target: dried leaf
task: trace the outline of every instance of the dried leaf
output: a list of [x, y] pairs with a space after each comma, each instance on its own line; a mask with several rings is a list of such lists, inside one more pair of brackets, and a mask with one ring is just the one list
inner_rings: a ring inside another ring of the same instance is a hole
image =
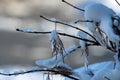
[[59, 74], [68, 75], [72, 75], [73, 73], [73, 71], [72, 70], [67, 68], [63, 66], [57, 66], [53, 68], [54, 70], [59, 71], [55, 74]]
[[52, 48], [52, 54], [53, 56], [56, 55], [56, 59], [57, 59], [57, 55], [60, 54], [61, 54], [61, 55], [63, 59], [63, 63], [64, 61], [63, 53], [65, 53], [62, 51], [66, 51], [65, 50], [64, 46], [59, 36], [57, 31], [55, 30], [54, 29], [51, 33], [50, 40]]

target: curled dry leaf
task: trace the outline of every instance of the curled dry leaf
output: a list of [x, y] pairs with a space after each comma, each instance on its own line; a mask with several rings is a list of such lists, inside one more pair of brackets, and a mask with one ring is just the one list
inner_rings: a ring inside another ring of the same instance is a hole
[[63, 61], [64, 63], [64, 58], [63, 54], [65, 51], [64, 45], [63, 44], [58, 34], [58, 31], [54, 30], [51, 32], [50, 40], [52, 49], [52, 54], [53, 56], [56, 55], [56, 59], [57, 59], [57, 55], [60, 54], [61, 54]]
[[56, 66], [53, 68], [55, 71], [59, 71], [55, 74], [59, 74], [68, 75], [72, 75], [73, 73], [74, 72], [70, 69], [63, 66]]

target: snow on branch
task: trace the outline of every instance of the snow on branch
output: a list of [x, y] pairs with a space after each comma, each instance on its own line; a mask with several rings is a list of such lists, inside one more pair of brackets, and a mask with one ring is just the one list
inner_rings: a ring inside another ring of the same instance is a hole
[[[92, 40], [87, 39], [83, 39], [83, 38], [71, 35], [64, 33], [60, 33], [60, 32], [57, 34], [64, 36], [70, 37], [75, 39], [82, 40], [86, 42], [89, 42], [93, 44], [87, 44], [87, 46], [99, 46], [100, 44], [99, 43]], [[42, 32], [34, 31], [35, 32], [31, 31], [25, 31], [22, 29], [16, 29], [16, 31], [25, 32], [23, 33], [28, 33], [41, 34], [50, 34], [52, 32], [50, 31], [46, 32]], [[108, 46], [107, 45], [107, 49], [112, 50], [110, 51], [116, 52]]]
[[[54, 67], [58, 64], [62, 62], [62, 58], [60, 54], [57, 54], [56, 56], [53, 57], [49, 59], [43, 60], [38, 60], [37, 59], [36, 64], [40, 67], [53, 68]], [[67, 56], [68, 55], [79, 48], [80, 48], [78, 45], [78, 47], [75, 45], [72, 46], [64, 50], [67, 51], [63, 53], [64, 60]], [[57, 57], [57, 60], [56, 58], [57, 55]]]
[[[64, 36], [70, 37], [76, 39], [82, 40], [88, 42], [93, 43], [93, 45], [98, 45], [100, 44], [92, 40], [86, 39], [81, 38], [76, 36], [67, 34], [65, 33], [60, 33], [60, 32], [57, 34]], [[40, 32], [36, 31], [32, 32], [34, 31], [28, 31], [30, 32], [26, 31], [25, 31], [22, 29], [18, 29], [17, 27], [16, 31], [25, 32], [23, 33], [28, 33], [41, 34], [50, 34], [51, 32], [52, 31], [44, 32]]]
[[76, 9], [84, 12], [86, 10], [82, 9], [81, 9], [75, 6], [64, 0], [61, 1], [67, 4]]
[[119, 6], [120, 6], [120, 3], [116, 0], [115, 0]]
[[78, 30], [82, 31], [88, 35], [92, 38], [98, 43], [98, 42], [95, 37], [90, 34], [87, 32], [79, 28], [69, 24], [62, 22], [55, 20], [57, 21], [54, 21], [43, 16], [39, 16], [42, 18], [48, 21], [61, 24], [68, 26], [72, 28], [74, 28]]
[[78, 20], [73, 23], [77, 24], [79, 22], [89, 22], [93, 23], [93, 21], [91, 20]]
[[22, 75], [30, 73], [43, 72], [50, 72], [54, 74], [58, 74], [63, 76], [66, 77], [71, 78], [69, 79], [79, 80], [79, 79], [71, 75], [68, 75], [63, 72], [63, 74], [61, 71], [61, 74], [58, 70], [52, 69], [38, 69], [34, 70], [30, 70], [21, 72], [22, 71], [18, 72], [12, 73], [7, 74], [9, 73], [0, 73], [0, 75], [9, 76], [13, 76]]
[[57, 30], [53, 30], [51, 33], [50, 40], [52, 51], [52, 56], [54, 56], [55, 55], [57, 60], [57, 55], [56, 57], [57, 54], [61, 54], [63, 63], [64, 61], [63, 52], [66, 52], [64, 46], [64, 45], [58, 34], [58, 31]]

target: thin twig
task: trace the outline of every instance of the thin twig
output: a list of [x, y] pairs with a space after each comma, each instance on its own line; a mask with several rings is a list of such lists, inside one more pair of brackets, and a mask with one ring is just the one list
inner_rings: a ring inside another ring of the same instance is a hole
[[25, 74], [38, 72], [51, 72], [62, 75], [63, 76], [76, 80], [80, 80], [72, 76], [64, 74], [65, 73], [58, 73], [60, 72], [55, 70], [49, 69], [45, 70], [43, 69], [39, 69], [37, 70], [31, 70], [23, 72], [13, 73], [8, 74], [6, 73], [0, 73], [0, 75], [9, 76], [15, 76]]
[[98, 43], [99, 44], [95, 37], [90, 34], [87, 32], [79, 28], [66, 23], [58, 21], [54, 21], [47, 18], [43, 16], [39, 16], [42, 18], [48, 21], [61, 24], [74, 28], [78, 30], [82, 31], [87, 34], [95, 40], [97, 44]]
[[120, 3], [116, 0], [115, 0], [119, 6], [120, 6]]
[[109, 78], [105, 76], [104, 78], [108, 80], [112, 80], [110, 79]]
[[[90, 42], [94, 44], [99, 45], [99, 44], [94, 41], [86, 39], [85, 39], [75, 36], [64, 33], [58, 33], [59, 35], [66, 36], [77, 39], [82, 40], [88, 42]], [[15, 30], [18, 31], [26, 33], [30, 33], [41, 34], [50, 34], [51, 32], [50, 31], [46, 32], [35, 32], [37, 31], [31, 32], [24, 32], [23, 30], [17, 29]]]
[[78, 20], [73, 23], [77, 24], [79, 22], [89, 22], [93, 23], [93, 21], [89, 20]]
[[[87, 39], [85, 39], [75, 36], [64, 33], [58, 33], [59, 35], [66, 36], [76, 39], [82, 40], [87, 42], [94, 43], [92, 44], [87, 44], [87, 46], [99, 46], [100, 44], [94, 41]], [[16, 29], [16, 31], [24, 32], [24, 33], [28, 33], [41, 34], [50, 34], [51, 32], [50, 31], [46, 32], [35, 32], [37, 31], [33, 32], [26, 32], [22, 31], [24, 30]], [[107, 46], [107, 49], [112, 50], [110, 51], [116, 52], [116, 51], [111, 49], [111, 48]]]
[[61, 1], [71, 6], [76, 9], [82, 11], [86, 11], [83, 9], [81, 9], [75, 6], [64, 0]]

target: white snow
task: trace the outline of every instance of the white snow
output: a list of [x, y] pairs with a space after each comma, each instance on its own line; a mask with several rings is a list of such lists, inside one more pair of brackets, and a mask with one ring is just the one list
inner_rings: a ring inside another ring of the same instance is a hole
[[33, 28], [21, 28], [20, 30], [24, 31], [25, 32], [33, 32], [37, 31]]
[[[97, 3], [91, 3], [93, 4], [89, 4], [85, 7], [85, 11], [84, 16], [86, 20], [91, 20], [95, 22], [93, 23], [90, 22], [86, 23], [86, 25], [90, 31], [94, 34], [96, 38], [102, 46], [106, 46], [103, 44], [105, 44], [102, 40], [103, 37], [105, 38], [108, 37], [108, 42], [109, 40], [115, 43], [118, 43], [120, 41], [120, 37], [114, 33], [114, 31], [112, 27], [113, 26], [112, 17], [116, 16], [116, 13], [111, 9], [101, 4]], [[96, 23], [99, 23], [98, 26], [100, 29], [102, 33], [103, 31], [106, 35], [106, 37], [103, 36], [103, 35], [99, 35], [101, 34], [97, 31], [95, 30], [98, 29]]]
[[56, 21], [56, 18], [52, 18], [49, 20]]
[[[81, 47], [83, 54], [84, 58], [83, 62], [84, 60], [84, 66], [87, 72], [88, 68], [87, 67], [88, 63], [87, 54], [88, 54], [86, 50], [87, 50], [87, 46], [85, 45], [88, 43], [82, 40], [80, 40], [79, 43]], [[78, 36], [79, 36], [83, 39], [87, 39], [87, 34], [82, 31], [78, 31]]]
[[[57, 55], [57, 60], [55, 55], [54, 57], [53, 57], [49, 59], [43, 60], [38, 60], [35, 62], [38, 66], [43, 67], [43, 66], [48, 68], [52, 68], [57, 64], [62, 61], [62, 58], [60, 54]], [[65, 54], [62, 56], [66, 57], [66, 55], [71, 54], [69, 53], [78, 47], [74, 45], [64, 50], [67, 51], [63, 53]]]

